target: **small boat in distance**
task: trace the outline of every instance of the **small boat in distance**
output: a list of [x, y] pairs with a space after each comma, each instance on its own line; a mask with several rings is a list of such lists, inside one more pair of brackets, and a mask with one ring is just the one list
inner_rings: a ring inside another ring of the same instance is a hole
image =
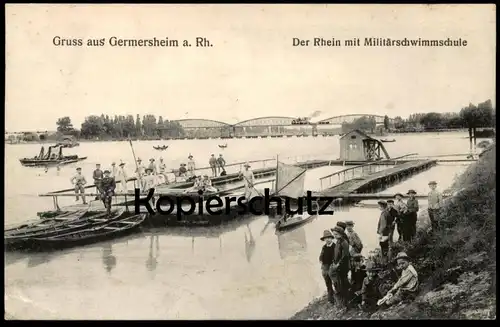
[[227, 144], [223, 144], [225, 145], [218, 145], [220, 149], [221, 148], [227, 148]]
[[[32, 158], [25, 158], [19, 159], [20, 163], [24, 166], [33, 167], [43, 167], [59, 165], [63, 165], [78, 162], [87, 159], [87, 157], [79, 157], [76, 155], [64, 156], [62, 153], [63, 146], [54, 145], [49, 147], [49, 149], [45, 155], [44, 151], [44, 147], [42, 146], [40, 153]], [[57, 150], [51, 151], [56, 148], [59, 148], [58, 154], [56, 154]]]
[[394, 139], [381, 139], [380, 141], [384, 143], [389, 143], [396, 142], [396, 140]]
[[165, 145], [161, 146], [154, 146], [152, 147], [156, 150], [162, 151], [168, 149], [169, 146], [168, 145]]

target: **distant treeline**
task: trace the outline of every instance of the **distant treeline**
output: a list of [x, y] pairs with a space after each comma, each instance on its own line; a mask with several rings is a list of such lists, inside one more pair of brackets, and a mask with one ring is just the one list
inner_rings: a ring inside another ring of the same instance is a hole
[[75, 129], [72, 124], [70, 117], [60, 117], [56, 123], [58, 132], [73, 135], [79, 138], [90, 139], [125, 139], [129, 138], [146, 139], [171, 138], [184, 136], [185, 133], [180, 124], [174, 121], [163, 120], [162, 115], [157, 118], [153, 115], [144, 115], [141, 120], [140, 115], [136, 115], [135, 120], [133, 115], [112, 117], [103, 114], [99, 116], [94, 115], [86, 117], [79, 130]]
[[372, 116], [363, 116], [351, 123], [343, 123], [342, 128], [343, 134], [353, 129], [357, 129], [371, 133], [380, 132], [383, 130], [395, 132], [416, 132], [421, 131], [444, 130], [468, 128], [495, 127], [495, 111], [492, 106], [491, 99], [477, 105], [469, 104], [469, 106], [462, 108], [459, 112], [451, 113], [438, 113], [434, 112], [424, 113], [415, 113], [404, 119], [398, 116], [391, 122], [388, 116], [385, 116], [383, 126], [377, 126], [376, 119]]

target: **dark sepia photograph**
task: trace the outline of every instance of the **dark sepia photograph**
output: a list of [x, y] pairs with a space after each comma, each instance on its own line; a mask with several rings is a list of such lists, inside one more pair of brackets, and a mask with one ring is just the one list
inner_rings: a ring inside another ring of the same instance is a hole
[[5, 85], [4, 286], [5, 320], [496, 320], [496, 6], [492, 4], [81, 4], [5, 4]]

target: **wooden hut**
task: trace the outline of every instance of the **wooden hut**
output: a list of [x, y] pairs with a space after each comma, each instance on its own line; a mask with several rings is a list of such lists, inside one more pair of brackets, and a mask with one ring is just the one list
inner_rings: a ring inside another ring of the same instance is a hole
[[382, 142], [369, 136], [360, 130], [353, 130], [343, 135], [340, 139], [340, 160], [351, 161], [370, 161], [386, 159], [391, 159]]

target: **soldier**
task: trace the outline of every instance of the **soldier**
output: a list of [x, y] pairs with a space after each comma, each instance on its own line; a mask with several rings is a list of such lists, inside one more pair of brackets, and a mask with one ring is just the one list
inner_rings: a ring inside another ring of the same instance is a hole
[[[96, 164], [96, 168], [93, 173], [93, 176], [94, 184], [96, 187], [97, 194], [98, 193], [100, 193], [101, 188], [100, 184], [103, 177], [103, 173], [101, 169], [100, 170], [101, 165], [100, 164]], [[95, 199], [97, 200], [100, 198], [97, 195]]]
[[114, 193], [116, 187], [116, 183], [114, 178], [110, 176], [111, 172], [109, 170], [105, 170], [104, 172], [104, 176], [101, 181], [100, 185], [101, 189], [101, 198], [103, 202], [106, 209], [108, 215], [112, 214], [111, 213], [111, 207], [112, 197]]
[[225, 174], [225, 166], [226, 164], [225, 159], [224, 159], [222, 154], [219, 154], [219, 158], [217, 158], [217, 165], [220, 171], [220, 176], [222, 176], [223, 171]]
[[83, 204], [86, 204], [85, 194], [85, 190], [84, 185], [87, 183], [85, 178], [82, 174], [82, 168], [79, 167], [76, 169], [77, 173], [71, 179], [71, 183], [74, 184], [76, 197], [76, 201], [79, 201], [79, 194], [80, 192], [83, 202]]
[[215, 154], [211, 154], [211, 156], [209, 160], [209, 164], [211, 168], [213, 178], [217, 176], [217, 160], [214, 155]]

